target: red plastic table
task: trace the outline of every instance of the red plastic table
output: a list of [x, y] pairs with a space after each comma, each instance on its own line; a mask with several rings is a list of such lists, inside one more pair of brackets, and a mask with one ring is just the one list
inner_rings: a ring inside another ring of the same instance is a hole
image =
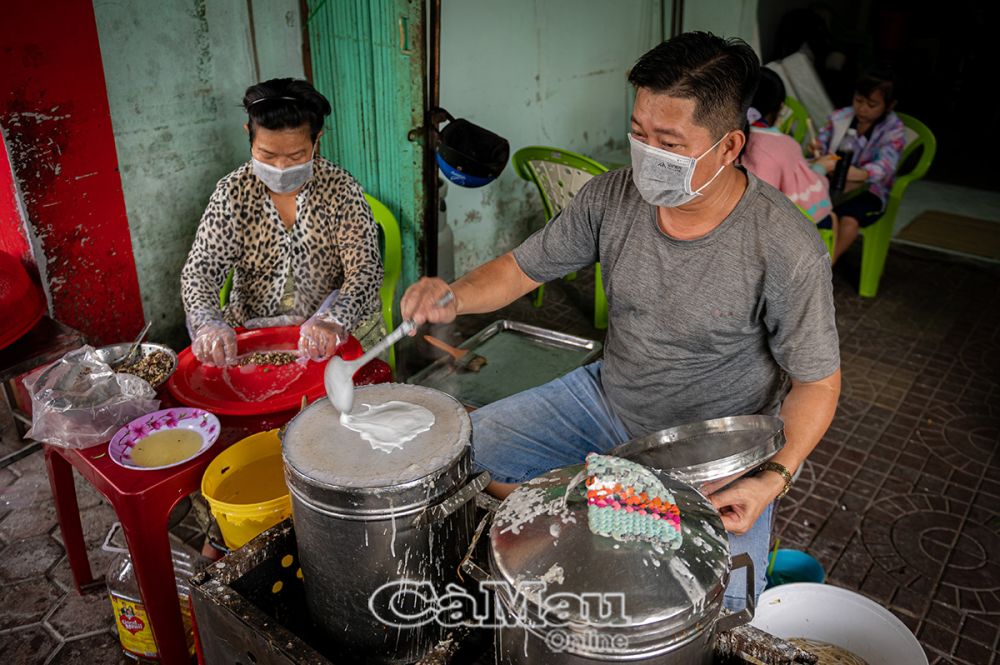
[[190, 662], [181, 617], [167, 528], [168, 515], [179, 501], [199, 489], [204, 470], [214, 457], [234, 443], [251, 434], [281, 426], [293, 416], [293, 411], [261, 417], [221, 417], [222, 429], [219, 439], [210, 450], [185, 464], [159, 471], [135, 471], [122, 468], [109, 458], [105, 444], [78, 451], [44, 444], [45, 457], [60, 529], [77, 590], [81, 593], [98, 582], [90, 567], [77, 500], [72, 469], [74, 468], [110, 502], [123, 528], [141, 595], [145, 604], [162, 663], [168, 665]]
[[[74, 468], [110, 502], [122, 526], [140, 591], [147, 611], [162, 663], [166, 665], [190, 663], [180, 611], [167, 528], [169, 513], [180, 500], [198, 490], [206, 467], [220, 453], [234, 443], [252, 434], [282, 426], [296, 413], [292, 411], [261, 416], [220, 416], [221, 431], [218, 439], [211, 449], [185, 464], [157, 471], [138, 471], [126, 469], [113, 462], [108, 455], [106, 444], [79, 450], [44, 445], [45, 457], [60, 529], [77, 590], [81, 593], [97, 582], [90, 567], [77, 500], [72, 469]], [[377, 359], [365, 367], [378, 363], [385, 366], [366, 373], [366, 383], [380, 383], [392, 380], [387, 364]], [[177, 405], [168, 395], [161, 392], [162, 407]]]

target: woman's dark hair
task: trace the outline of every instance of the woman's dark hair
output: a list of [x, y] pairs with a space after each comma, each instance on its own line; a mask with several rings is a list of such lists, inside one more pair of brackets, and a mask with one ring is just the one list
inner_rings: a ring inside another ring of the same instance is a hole
[[768, 123], [772, 125], [786, 97], [786, 90], [783, 82], [779, 75], [768, 67], [762, 67], [759, 82], [751, 104]]
[[869, 98], [876, 91], [880, 91], [888, 110], [896, 99], [894, 76], [891, 68], [882, 64], [865, 71], [861, 76], [855, 86], [855, 92]]
[[694, 121], [719, 136], [729, 131], [744, 128], [746, 113], [759, 77], [760, 63], [756, 54], [743, 40], [736, 38], [724, 39], [707, 32], [687, 32], [679, 35], [656, 46], [641, 57], [630, 70], [627, 80], [635, 86], [676, 97], [695, 100]]
[[248, 123], [249, 136], [252, 144], [256, 126], [272, 130], [296, 128], [309, 124], [311, 140], [315, 142], [324, 124], [324, 117], [331, 114], [330, 102], [308, 82], [300, 79], [286, 78], [277, 78], [265, 81], [249, 87], [246, 91], [243, 100], [243, 105], [249, 116]]

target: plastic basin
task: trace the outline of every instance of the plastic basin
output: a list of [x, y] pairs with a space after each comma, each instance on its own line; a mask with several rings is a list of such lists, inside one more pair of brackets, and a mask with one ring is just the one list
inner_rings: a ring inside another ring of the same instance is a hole
[[761, 595], [751, 625], [783, 639], [799, 637], [823, 641], [848, 650], [872, 665], [926, 665], [928, 660], [918, 641], [902, 622], [886, 609], [858, 593], [829, 585], [810, 583], [791, 583], [769, 589]]

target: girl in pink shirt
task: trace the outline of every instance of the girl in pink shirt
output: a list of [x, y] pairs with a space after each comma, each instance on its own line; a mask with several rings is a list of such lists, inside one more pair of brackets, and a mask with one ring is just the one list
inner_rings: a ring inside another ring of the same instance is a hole
[[779, 76], [767, 67], [763, 67], [759, 84], [747, 116], [751, 124], [746, 148], [741, 159], [744, 166], [753, 174], [782, 192], [822, 228], [831, 228], [834, 221], [829, 193], [829, 183], [821, 169], [814, 170], [804, 158], [801, 146], [790, 136], [784, 134], [773, 126], [779, 114], [786, 95], [783, 83]]

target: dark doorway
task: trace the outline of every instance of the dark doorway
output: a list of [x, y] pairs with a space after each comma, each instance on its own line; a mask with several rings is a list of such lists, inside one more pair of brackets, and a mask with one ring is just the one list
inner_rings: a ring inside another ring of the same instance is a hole
[[759, 7], [762, 46], [765, 62], [788, 54], [801, 35], [815, 53], [817, 70], [836, 108], [849, 105], [856, 76], [870, 65], [888, 63], [896, 73], [899, 96], [898, 109], [927, 123], [938, 139], [938, 153], [928, 177], [937, 181], [1000, 192], [1000, 166], [995, 155], [993, 135], [1000, 119], [1000, 111], [994, 101], [1000, 61], [996, 28], [1000, 22], [1000, 3], [977, 0], [953, 0], [944, 3], [921, 0], [846, 0], [835, 2], [804, 2], [800, 0], [761, 0]]

